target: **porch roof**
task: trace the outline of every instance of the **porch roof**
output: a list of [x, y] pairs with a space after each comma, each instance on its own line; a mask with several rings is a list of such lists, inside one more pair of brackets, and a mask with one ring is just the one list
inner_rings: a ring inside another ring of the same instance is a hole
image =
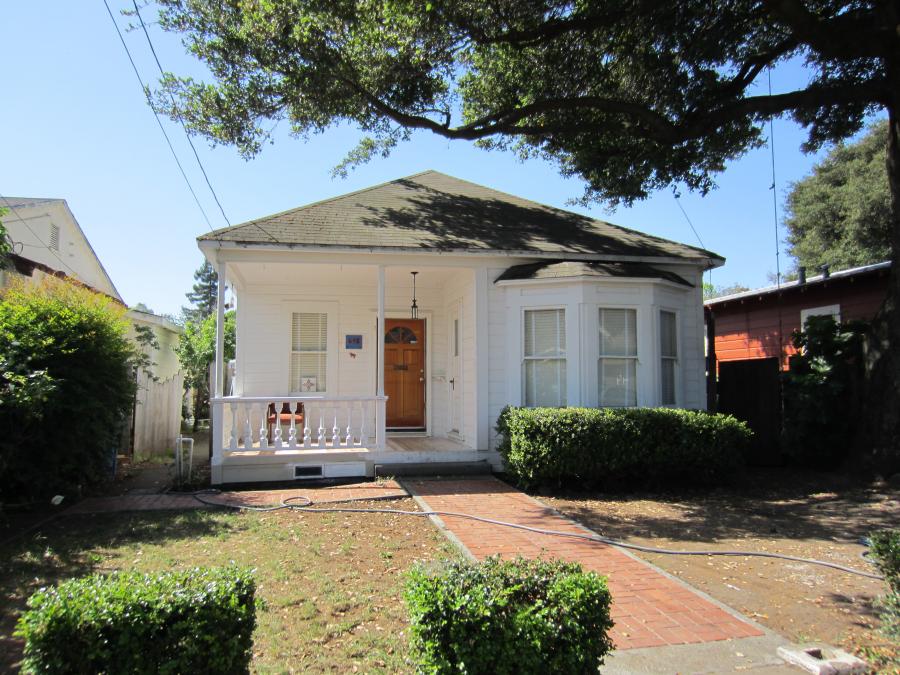
[[494, 282], [529, 280], [563, 279], [584, 277], [660, 279], [690, 287], [694, 286], [677, 274], [656, 268], [650, 265], [639, 263], [612, 263], [593, 261], [555, 261], [551, 260], [513, 266], [504, 271]]
[[637, 258], [658, 257], [703, 261], [716, 267], [725, 261], [714, 253], [504, 193], [434, 171], [425, 172], [202, 235], [197, 240], [247, 245], [282, 245], [295, 248], [314, 247], [358, 248], [369, 250], [492, 252], [565, 256], [569, 254]]

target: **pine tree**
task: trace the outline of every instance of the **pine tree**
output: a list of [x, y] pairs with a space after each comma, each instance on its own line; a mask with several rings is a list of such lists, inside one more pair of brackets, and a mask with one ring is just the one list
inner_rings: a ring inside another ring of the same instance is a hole
[[182, 307], [182, 313], [185, 321], [194, 321], [201, 322], [215, 312], [218, 292], [218, 277], [213, 267], [208, 261], [204, 261], [203, 265], [194, 272], [195, 283], [192, 287], [192, 291], [186, 294], [187, 298], [195, 307]]

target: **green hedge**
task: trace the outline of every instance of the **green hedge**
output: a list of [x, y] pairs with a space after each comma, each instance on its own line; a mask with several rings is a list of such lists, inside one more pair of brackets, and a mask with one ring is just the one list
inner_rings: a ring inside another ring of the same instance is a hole
[[118, 573], [107, 576], [98, 575], [67, 581], [56, 587], [40, 589], [28, 601], [28, 609], [20, 619], [16, 633], [25, 640], [24, 673], [107, 673], [111, 674], [190, 673], [247, 673], [250, 660], [256, 608], [254, 579], [249, 571], [230, 567], [148, 575], [137, 573]]
[[571, 484], [584, 487], [625, 486], [653, 487], [716, 484], [730, 479], [741, 470], [751, 433], [745, 423], [726, 415], [667, 408], [598, 409], [588, 408], [511, 408], [504, 409], [496, 428], [503, 438], [500, 450], [506, 462], [507, 471], [523, 486]]
[[410, 611], [412, 654], [419, 672], [483, 674], [595, 673], [612, 646], [608, 633], [613, 624], [610, 615], [610, 596], [605, 579], [572, 563], [518, 559], [511, 561], [489, 558], [480, 563], [458, 562], [449, 564], [442, 572], [430, 573], [419, 565], [410, 572], [405, 598]]
[[873, 533], [870, 537], [870, 553], [878, 569], [883, 574], [888, 585], [888, 591], [886, 595], [878, 599], [877, 604], [882, 622], [882, 633], [895, 640], [900, 640], [900, 530], [883, 530]]

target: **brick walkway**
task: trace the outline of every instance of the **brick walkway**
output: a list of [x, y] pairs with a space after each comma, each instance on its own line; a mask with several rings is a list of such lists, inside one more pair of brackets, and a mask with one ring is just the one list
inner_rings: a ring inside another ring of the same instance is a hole
[[[275, 506], [288, 497], [308, 496], [316, 503], [325, 503], [349, 500], [397, 498], [408, 496], [406, 491], [394, 481], [385, 481], [380, 483], [365, 483], [335, 487], [316, 487], [312, 486], [283, 490], [246, 491], [203, 495], [204, 500], [233, 505], [262, 506]], [[87, 498], [66, 511], [66, 515], [128, 511], [173, 510], [204, 508], [212, 508], [205, 505], [192, 496], [168, 493], [151, 495], [127, 495], [112, 497]]]
[[[615, 624], [611, 634], [618, 649], [706, 642], [763, 635], [762, 631], [729, 613], [685, 585], [664, 575], [649, 565], [613, 547], [586, 541], [539, 534], [448, 516], [441, 519], [450, 530], [477, 559], [492, 555], [536, 557], [549, 556], [580, 563], [586, 568], [607, 576], [613, 600], [612, 614]], [[428, 480], [421, 479], [404, 481], [411, 492], [425, 501], [431, 510], [463, 512], [484, 517], [547, 529], [583, 533], [585, 530], [523, 493], [498, 480], [491, 479]]]

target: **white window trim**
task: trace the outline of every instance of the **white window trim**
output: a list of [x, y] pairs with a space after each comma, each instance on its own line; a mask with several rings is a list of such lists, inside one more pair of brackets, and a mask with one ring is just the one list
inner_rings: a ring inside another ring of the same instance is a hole
[[841, 323], [841, 313], [839, 304], [833, 304], [824, 306], [802, 309], [800, 312], [800, 322], [801, 330], [805, 330], [808, 318], [812, 316], [830, 316], [834, 317], [836, 322]]
[[[283, 354], [284, 374], [282, 379], [283, 385], [283, 390], [291, 396], [311, 396], [326, 397], [340, 395], [339, 376], [339, 352], [340, 338], [339, 307], [338, 303], [309, 301], [284, 301], [283, 308]], [[294, 313], [322, 313], [327, 315], [326, 322], [327, 339], [326, 366], [326, 390], [321, 392], [297, 392], [291, 390], [290, 374], [293, 349], [291, 336], [292, 332], [292, 318]]]
[[[680, 406], [682, 400], [681, 389], [681, 357], [684, 346], [681, 331], [681, 314], [680, 310], [664, 306], [657, 306], [656, 321], [657, 328], [655, 337], [658, 360], [658, 369], [659, 373], [657, 391], [657, 395], [660, 407], [667, 407], [676, 408]], [[672, 313], [675, 317], [675, 338], [676, 342], [675, 357], [666, 357], [662, 355], [661, 332], [662, 321], [661, 316], [663, 312]], [[673, 374], [674, 402], [664, 403], [662, 399], [662, 362], [665, 358], [674, 362]]]
[[[596, 373], [596, 385], [597, 407], [640, 407], [641, 403], [639, 386], [641, 365], [640, 357], [641, 353], [640, 343], [641, 327], [641, 313], [638, 305], [620, 305], [609, 303], [594, 305], [594, 311], [596, 322], [596, 334], [598, 355], [596, 361], [597, 366]], [[600, 400], [600, 392], [602, 380], [600, 376], [600, 365], [603, 358], [612, 359], [630, 359], [635, 362], [634, 393], [635, 406], [604, 406]], [[600, 336], [600, 310], [630, 310], [634, 312], [635, 320], [635, 342], [636, 352], [634, 356], [605, 355], [600, 350], [601, 341]]]
[[[566, 389], [559, 388], [565, 395], [565, 402], [563, 406], [571, 405], [570, 403], [568, 361], [570, 352], [569, 345], [571, 338], [568, 323], [568, 308], [566, 304], [543, 306], [521, 306], [520, 311], [519, 323], [520, 329], [520, 347], [519, 351], [520, 359], [520, 400], [522, 406], [533, 407], [527, 405], [526, 389], [527, 385], [527, 379], [524, 375], [524, 365], [527, 360], [554, 360], [563, 362], [563, 369], [566, 374]], [[529, 357], [525, 355], [525, 340], [526, 336], [525, 325], [525, 312], [542, 311], [546, 310], [563, 310], [563, 324], [566, 330], [566, 346], [562, 356], [546, 357]]]

